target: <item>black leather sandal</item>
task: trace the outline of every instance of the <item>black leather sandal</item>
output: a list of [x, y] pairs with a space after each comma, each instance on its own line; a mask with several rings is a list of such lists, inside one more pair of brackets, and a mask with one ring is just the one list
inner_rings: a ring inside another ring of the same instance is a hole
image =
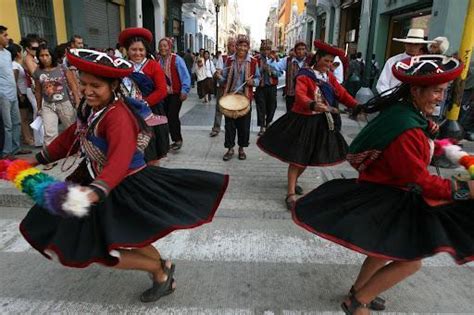
[[303, 195], [304, 193], [303, 188], [301, 186], [297, 185], [295, 187], [295, 193], [298, 195]]
[[228, 161], [233, 157], [234, 153], [234, 149], [230, 149], [224, 154], [223, 159], [224, 161]]
[[366, 304], [362, 303], [355, 298], [355, 296], [351, 295], [349, 298], [351, 303], [349, 306], [347, 305], [343, 302], [341, 305], [342, 310], [344, 311], [346, 315], [351, 315], [359, 308], [369, 308], [369, 304]]
[[[368, 308], [375, 311], [380, 311], [385, 310], [386, 306], [385, 307], [386, 300], [380, 297], [376, 297], [375, 299], [370, 302]], [[356, 292], [354, 287], [352, 286], [349, 293], [349, 297], [354, 296]]]
[[175, 281], [173, 277], [175, 268], [172, 264], [171, 268], [164, 272], [167, 274], [167, 280], [161, 283], [153, 280], [153, 284], [151, 288], [143, 292], [140, 297], [140, 300], [145, 303], [158, 301], [162, 297], [170, 294], [174, 292], [175, 288], [172, 287]]

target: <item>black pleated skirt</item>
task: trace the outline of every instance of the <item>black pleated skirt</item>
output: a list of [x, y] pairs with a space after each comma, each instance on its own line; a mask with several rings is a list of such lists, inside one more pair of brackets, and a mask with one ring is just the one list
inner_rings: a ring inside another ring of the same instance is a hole
[[319, 236], [366, 255], [393, 260], [404, 261], [415, 260], [434, 255], [439, 252], [448, 252], [459, 265], [474, 260], [474, 200], [455, 202], [434, 207], [428, 205], [419, 193], [402, 190], [389, 186], [365, 182], [358, 182], [354, 179], [336, 179], [323, 184], [297, 201], [292, 213], [294, 222]]
[[176, 230], [193, 228], [211, 222], [228, 185], [228, 176], [204, 171], [184, 169], [172, 169], [150, 166], [134, 174], [129, 176], [113, 189], [104, 202], [92, 207], [88, 216], [83, 218], [71, 217], [66, 218], [49, 214], [46, 210], [35, 204], [20, 224], [20, 232], [30, 244], [47, 258], [51, 258], [51, 251], [57, 256], [61, 264], [71, 267], [83, 268], [95, 262], [110, 266], [116, 265], [119, 259], [112, 255], [114, 250], [125, 248], [137, 248], [146, 246]]
[[[145, 151], [145, 159], [147, 162], [151, 161], [158, 160], [166, 156], [169, 150], [170, 143], [169, 138], [169, 127], [167, 123], [162, 125], [154, 126], [152, 128], [153, 135], [148, 146]], [[166, 116], [166, 114], [164, 111], [162, 102], [150, 108], [154, 114]]]
[[328, 166], [342, 163], [345, 159], [347, 153], [348, 145], [340, 132], [341, 124], [341, 119], [339, 114], [331, 114], [335, 124], [335, 130], [329, 130], [327, 118], [324, 114], [312, 115], [304, 115], [292, 112], [288, 112], [273, 123], [257, 141], [257, 145], [266, 153], [284, 162], [302, 167], [311, 166]]

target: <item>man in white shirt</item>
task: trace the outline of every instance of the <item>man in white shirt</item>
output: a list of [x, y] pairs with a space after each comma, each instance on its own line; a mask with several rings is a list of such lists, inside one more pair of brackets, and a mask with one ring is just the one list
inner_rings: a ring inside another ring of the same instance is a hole
[[338, 82], [338, 83], [342, 84], [344, 80], [344, 72], [343, 68], [344, 68], [343, 64], [339, 56], [335, 56], [331, 69]]
[[7, 50], [9, 39], [6, 26], [0, 25], [0, 107], [1, 117], [3, 124], [0, 124], [0, 136], [5, 142], [1, 141], [2, 147], [2, 151], [0, 151], [0, 155], [2, 158], [9, 157], [19, 153], [23, 154], [20, 147], [20, 118], [19, 105], [17, 95], [17, 87], [12, 66], [12, 59], [10, 51]]
[[422, 54], [423, 47], [430, 43], [435, 42], [426, 39], [423, 29], [410, 29], [407, 34], [406, 38], [393, 38], [394, 41], [403, 42], [405, 45], [405, 52], [394, 56], [388, 59], [385, 64], [383, 68], [376, 86], [377, 92], [381, 94], [386, 91], [394, 88], [401, 83], [399, 80], [394, 77], [391, 70], [393, 65], [397, 62], [403, 59]]

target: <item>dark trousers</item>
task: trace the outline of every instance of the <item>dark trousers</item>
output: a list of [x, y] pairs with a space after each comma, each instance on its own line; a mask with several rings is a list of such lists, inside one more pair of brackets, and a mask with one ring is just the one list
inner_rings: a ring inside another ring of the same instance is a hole
[[235, 137], [237, 132], [238, 139], [238, 143], [239, 147], [248, 147], [249, 145], [250, 128], [251, 120], [251, 109], [248, 114], [244, 116], [237, 119], [232, 119], [225, 116], [225, 142], [224, 144], [225, 148], [233, 148], [235, 145]]
[[274, 86], [266, 86], [257, 88], [255, 98], [257, 110], [257, 118], [258, 126], [263, 127], [267, 127], [272, 121], [276, 110], [277, 104], [277, 99], [276, 101], [277, 93], [277, 89], [276, 85]]
[[181, 124], [179, 114], [182, 104], [182, 100], [181, 102], [179, 94], [172, 94], [167, 96], [164, 102], [164, 108], [166, 115], [168, 119], [169, 131], [173, 142], [182, 141], [181, 128]]
[[469, 90], [465, 90], [462, 98], [461, 109], [459, 117], [459, 121], [463, 128], [465, 132], [472, 133], [474, 132], [474, 88]]
[[292, 108], [295, 101], [295, 96], [286, 96], [286, 106], [287, 112], [290, 112]]
[[1, 111], [0, 112], [0, 156], [2, 155], [4, 146], [5, 135], [3, 119]]
[[223, 114], [221, 112], [219, 108], [219, 101], [223, 94], [223, 88], [219, 87], [217, 87], [216, 90], [216, 106], [215, 110], [214, 123], [212, 129], [214, 131], [220, 132], [222, 119]]

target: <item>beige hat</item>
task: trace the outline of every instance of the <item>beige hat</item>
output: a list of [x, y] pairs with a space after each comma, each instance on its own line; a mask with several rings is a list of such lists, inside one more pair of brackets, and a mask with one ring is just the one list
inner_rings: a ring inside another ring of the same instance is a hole
[[[448, 49], [450, 44], [448, 39], [445, 37], [440, 36], [433, 39], [433, 41], [438, 43], [439, 44], [439, 48], [442, 54], [445, 54]], [[428, 47], [429, 50], [431, 50], [431, 45], [433, 44], [429, 44]]]
[[425, 37], [424, 30], [415, 28], [413, 29], [409, 29], [406, 38], [393, 38], [392, 40], [405, 43], [418, 44], [426, 44], [433, 43], [435, 42], [431, 40], [427, 40], [427, 37]]

